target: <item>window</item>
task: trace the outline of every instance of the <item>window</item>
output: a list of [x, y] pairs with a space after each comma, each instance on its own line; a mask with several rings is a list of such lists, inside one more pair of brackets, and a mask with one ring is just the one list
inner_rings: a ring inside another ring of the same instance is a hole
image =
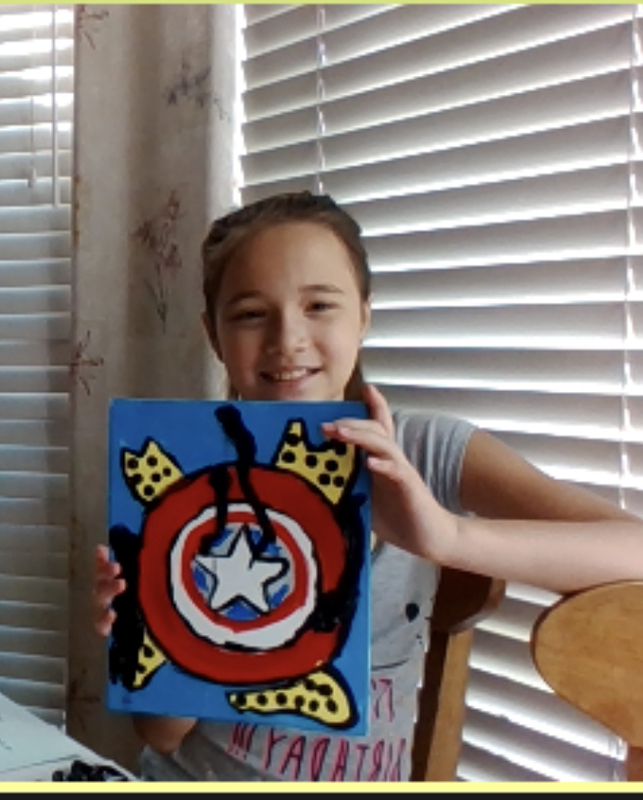
[[[487, 428], [551, 475], [585, 486], [637, 513], [643, 512], [643, 347], [640, 172], [641, 52], [639, 11], [634, 5], [342, 5], [244, 5], [243, 202], [283, 190], [324, 190], [349, 209], [363, 227], [374, 273], [374, 316], [365, 354], [366, 372], [394, 404], [452, 412]], [[464, 780], [616, 780], [624, 757], [619, 740], [551, 694], [531, 664], [526, 640], [536, 614], [556, 596], [512, 584], [502, 608], [476, 631], [459, 779]]]
[[69, 406], [71, 144], [73, 83], [73, 41], [72, 8], [61, 6], [5, 6], [0, 11], [0, 549], [0, 691], [47, 721], [61, 726], [64, 721], [68, 559], [67, 479], [68, 469], [67, 419]]

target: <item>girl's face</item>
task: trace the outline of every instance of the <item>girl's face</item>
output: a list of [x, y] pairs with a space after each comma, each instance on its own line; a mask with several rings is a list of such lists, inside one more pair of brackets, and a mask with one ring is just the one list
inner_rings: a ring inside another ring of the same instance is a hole
[[267, 228], [256, 235], [238, 259], [228, 265], [222, 278], [216, 309], [215, 329], [210, 332], [214, 349], [226, 368], [232, 385], [243, 400], [341, 400], [356, 363], [362, 337], [370, 317], [368, 305], [361, 300], [354, 268], [346, 247], [332, 231], [318, 224], [307, 222], [285, 222]]

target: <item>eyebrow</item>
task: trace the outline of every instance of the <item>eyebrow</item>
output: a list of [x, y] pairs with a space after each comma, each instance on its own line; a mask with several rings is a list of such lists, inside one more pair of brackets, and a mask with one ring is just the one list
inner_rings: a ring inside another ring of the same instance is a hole
[[301, 293], [306, 293], [319, 292], [333, 294], [342, 294], [345, 292], [340, 288], [331, 284], [313, 284], [304, 286], [301, 290]]
[[[300, 294], [322, 293], [331, 294], [344, 294], [343, 289], [331, 284], [309, 284], [300, 288]], [[243, 291], [236, 294], [226, 302], [225, 307], [228, 308], [246, 300], [262, 298], [261, 292], [255, 291]]]
[[225, 307], [229, 307], [234, 305], [247, 299], [252, 299], [262, 297], [260, 293], [256, 291], [244, 291], [236, 294], [225, 303]]

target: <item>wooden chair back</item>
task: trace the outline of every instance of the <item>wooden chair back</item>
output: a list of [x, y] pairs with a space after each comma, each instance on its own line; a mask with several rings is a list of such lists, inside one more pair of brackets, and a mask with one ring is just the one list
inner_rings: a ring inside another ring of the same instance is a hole
[[475, 624], [496, 609], [504, 596], [505, 582], [475, 574], [443, 568], [430, 624], [430, 646], [425, 661], [425, 674], [419, 697], [418, 712], [412, 756], [412, 781], [454, 781], [460, 751], [464, 718], [469, 656]]
[[534, 664], [545, 681], [558, 695], [612, 731], [627, 744], [626, 779], [630, 781], [643, 781], [643, 581], [623, 581], [586, 590], [565, 597], [542, 613], [534, 625], [531, 640], [531, 650]]

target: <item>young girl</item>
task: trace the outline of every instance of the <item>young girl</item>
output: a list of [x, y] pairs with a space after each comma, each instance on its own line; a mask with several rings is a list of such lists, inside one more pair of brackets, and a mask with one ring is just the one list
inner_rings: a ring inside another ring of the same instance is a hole
[[[381, 393], [361, 380], [359, 348], [369, 323], [370, 275], [357, 223], [328, 197], [302, 193], [271, 197], [235, 211], [213, 223], [203, 245], [205, 310], [203, 318], [212, 347], [228, 372], [231, 398], [278, 401], [364, 399], [371, 419], [344, 419], [324, 426], [325, 436], [358, 446], [365, 452], [372, 479], [373, 538], [371, 583], [372, 661], [370, 735], [361, 738], [301, 733], [263, 725], [232, 725], [203, 720], [138, 716], [134, 726], [147, 745], [142, 757], [142, 775], [154, 780], [406, 780], [409, 776], [417, 689], [422, 673], [427, 631], [440, 565], [529, 584], [562, 593], [620, 579], [643, 577], [643, 525], [640, 520], [592, 494], [547, 477], [491, 435], [462, 420], [447, 416], [398, 410], [393, 415]], [[115, 617], [111, 602], [125, 587], [118, 564], [109, 561], [107, 547], [97, 548], [94, 591], [97, 632], [108, 637]]]

